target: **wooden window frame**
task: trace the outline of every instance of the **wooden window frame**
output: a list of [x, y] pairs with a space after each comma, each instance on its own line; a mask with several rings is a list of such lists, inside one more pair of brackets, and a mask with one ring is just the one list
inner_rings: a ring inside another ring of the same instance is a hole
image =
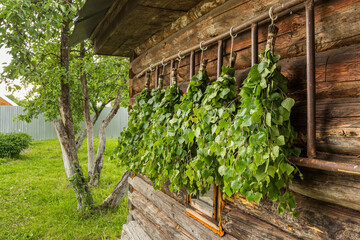
[[221, 214], [223, 209], [226, 203], [222, 200], [221, 191], [219, 187], [217, 187], [214, 183], [213, 188], [214, 188], [213, 203], [212, 217], [211, 217], [204, 213], [198, 208], [192, 205], [191, 204], [191, 195], [187, 193], [186, 192], [185, 200], [186, 214], [191, 217], [198, 221], [218, 235], [223, 236], [225, 233], [221, 225]]

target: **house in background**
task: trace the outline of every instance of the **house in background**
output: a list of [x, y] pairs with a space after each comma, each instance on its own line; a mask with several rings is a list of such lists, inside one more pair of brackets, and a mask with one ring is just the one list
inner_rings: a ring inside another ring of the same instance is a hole
[[2, 94], [0, 94], [0, 106], [18, 106], [17, 104], [4, 95]]

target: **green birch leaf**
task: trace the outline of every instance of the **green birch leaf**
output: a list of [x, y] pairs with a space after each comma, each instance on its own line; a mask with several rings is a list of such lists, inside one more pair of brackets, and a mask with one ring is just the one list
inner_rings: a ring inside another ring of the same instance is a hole
[[285, 140], [283, 135], [280, 135], [277, 139], [277, 143], [280, 147], [281, 146], [285, 145]]
[[271, 123], [271, 114], [269, 111], [266, 115], [266, 123], [270, 128], [272, 124]]
[[286, 98], [286, 99], [282, 101], [281, 106], [282, 106], [290, 112], [292, 107], [294, 106], [295, 102], [295, 100], [291, 98]]
[[188, 134], [189, 143], [190, 142], [192, 142], [194, 140], [195, 134], [194, 132], [190, 130]]

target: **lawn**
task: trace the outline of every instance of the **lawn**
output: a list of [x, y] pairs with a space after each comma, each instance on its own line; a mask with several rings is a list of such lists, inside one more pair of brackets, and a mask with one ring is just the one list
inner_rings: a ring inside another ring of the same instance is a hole
[[[21, 154], [18, 159], [0, 159], [0, 239], [115, 239], [121, 235], [122, 226], [126, 221], [128, 211], [127, 198], [120, 204], [119, 208], [105, 213], [96, 213], [89, 215], [81, 213], [76, 210], [77, 205], [75, 195], [67, 180], [61, 156], [61, 151], [58, 139], [33, 142], [30, 148]], [[114, 161], [110, 161], [109, 157], [117, 143], [117, 139], [108, 139], [107, 141], [101, 180], [99, 186], [91, 189], [95, 203], [100, 204], [111, 192], [124, 171]], [[84, 172], [87, 172], [86, 141], [79, 151], [79, 159]], [[97, 138], [94, 143], [97, 147]]]

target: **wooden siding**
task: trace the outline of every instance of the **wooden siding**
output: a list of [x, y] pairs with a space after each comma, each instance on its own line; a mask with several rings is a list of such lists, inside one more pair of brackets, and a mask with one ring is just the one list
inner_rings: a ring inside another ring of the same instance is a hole
[[291, 216], [286, 213], [280, 217], [273, 207], [271, 202], [267, 200], [263, 201], [258, 205], [254, 203], [250, 203], [244, 198], [240, 196], [226, 199], [226, 206], [221, 216], [222, 222], [222, 226], [226, 232], [225, 236], [221, 238], [213, 233], [200, 223], [185, 214], [185, 206], [166, 194], [162, 191], [154, 190], [150, 184], [143, 180], [144, 177], [137, 176], [133, 179], [129, 179], [129, 183], [135, 190], [129, 193], [129, 201], [131, 204], [130, 214], [141, 227], [152, 239], [263, 239], [297, 239], [301, 238], [310, 239], [360, 239], [360, 212], [343, 208], [336, 205], [312, 199], [296, 193], [297, 210], [301, 212], [300, 217], [293, 220]]
[[0, 96], [0, 106], [13, 106], [11, 104], [2, 98]]
[[[316, 84], [317, 110], [316, 120], [317, 124], [317, 146], [319, 151], [357, 156], [360, 152], [360, 55], [360, 16], [357, 11], [360, 7], [360, 0], [347, 1], [343, 0], [316, 1], [315, 13], [316, 39]], [[260, 13], [264, 12], [267, 7], [284, 1], [235, 1], [230, 0], [195, 22], [190, 26], [174, 34], [166, 40], [155, 46], [146, 53], [134, 59], [131, 64], [132, 71], [135, 75], [154, 62], [160, 61], [162, 57], [171, 55], [202, 40], [225, 31], [232, 25], [238, 24]], [[295, 98], [296, 104], [292, 118], [294, 124], [300, 135], [298, 145], [304, 148], [306, 144], [306, 97], [305, 32], [305, 14], [304, 9], [280, 18], [277, 23], [280, 29], [275, 48], [276, 53], [281, 55], [282, 59], [279, 63], [282, 67], [284, 75], [289, 79], [290, 96]], [[238, 55], [235, 67], [238, 84], [245, 78], [250, 66], [250, 48], [251, 40], [249, 31], [246, 31], [235, 39], [234, 48]], [[217, 46], [211, 46], [204, 54], [204, 58], [209, 58], [209, 63], [207, 68], [212, 79], [216, 77]], [[189, 80], [189, 58], [182, 59], [182, 65], [179, 70], [179, 86], [185, 91]], [[144, 78], [133, 78], [130, 85], [131, 103], [134, 103], [134, 96], [142, 90]], [[267, 25], [261, 25], [259, 29], [259, 51], [264, 48], [266, 37]], [[225, 52], [224, 63], [226, 64], [230, 46], [229, 41], [225, 41]], [[164, 85], [169, 85], [169, 67], [167, 67]], [[154, 88], [154, 72], [150, 86]], [[196, 63], [199, 63], [199, 54], [196, 54]]]
[[[186, 215], [185, 206], [181, 204], [163, 192], [158, 190], [154, 190], [152, 186], [139, 177], [137, 175], [134, 179], [129, 179], [129, 184], [133, 187], [133, 192], [129, 193], [129, 200], [132, 206], [129, 212], [130, 215], [136, 208], [142, 215], [138, 214], [139, 217], [146, 220], [136, 220], [139, 222], [149, 220], [153, 223], [147, 228], [151, 228], [152, 225], [157, 227], [162, 232], [157, 232], [157, 236], [161, 234], [165, 237], [159, 239], [188, 239], [209, 240], [214, 240], [218, 239], [229, 240], [234, 239], [230, 236], [221, 237], [210, 230], [196, 220]], [[153, 226], [151, 230], [144, 229], [150, 236], [153, 231]], [[179, 235], [185, 238], [178, 238]], [[154, 240], [159, 238], [153, 237]]]

